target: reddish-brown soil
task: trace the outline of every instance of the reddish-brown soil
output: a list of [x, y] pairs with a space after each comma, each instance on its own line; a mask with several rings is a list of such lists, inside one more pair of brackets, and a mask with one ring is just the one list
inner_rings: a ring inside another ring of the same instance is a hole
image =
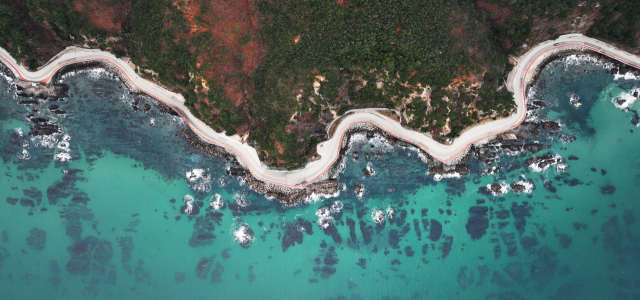
[[122, 24], [132, 17], [131, 16], [133, 7], [130, 1], [122, 0], [117, 2], [113, 1], [80, 0], [79, 0], [73, 2], [73, 9], [87, 17], [87, 18], [96, 28], [105, 30], [110, 33], [116, 33], [122, 31]]
[[[217, 44], [199, 49], [196, 60], [200, 72], [209, 82], [222, 84], [225, 97], [232, 101], [232, 105], [236, 107], [252, 97], [253, 91], [253, 85], [249, 77], [257, 68], [265, 53], [264, 43], [256, 38], [259, 28], [260, 16], [254, 4], [255, 0], [231, 1], [218, 0], [210, 1], [191, 1], [187, 3], [175, 1], [175, 6], [183, 5], [182, 10], [190, 28], [188, 40], [199, 34], [208, 31]], [[201, 5], [207, 6], [207, 12], [201, 12]]]

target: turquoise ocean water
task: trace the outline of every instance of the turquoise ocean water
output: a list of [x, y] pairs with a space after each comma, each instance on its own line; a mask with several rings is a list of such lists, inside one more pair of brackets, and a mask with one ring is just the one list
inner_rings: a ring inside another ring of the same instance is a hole
[[[502, 151], [490, 166], [483, 161], [471, 161], [472, 175], [438, 180], [426, 174], [428, 167], [415, 150], [391, 146], [379, 138], [354, 137], [350, 151], [361, 153], [357, 162], [348, 155], [338, 179], [344, 190], [330, 198], [318, 197], [298, 206], [289, 208], [250, 190], [243, 182], [225, 175], [230, 162], [204, 154], [187, 143], [179, 133], [187, 127], [180, 119], [158, 112], [154, 99], [130, 95], [118, 80], [102, 71], [87, 71], [63, 77], [71, 92], [68, 100], [25, 105], [7, 80], [0, 78], [0, 227], [0, 299], [559, 299], [640, 299], [640, 224], [635, 218], [640, 215], [640, 129], [631, 123], [640, 105], [633, 103], [627, 111], [615, 106], [619, 99], [631, 104], [640, 79], [616, 78], [609, 67], [592, 59], [570, 57], [555, 61], [544, 69], [528, 100], [544, 100], [549, 105], [532, 118], [559, 120], [563, 127], [560, 133], [544, 132], [537, 141], [551, 145], [537, 154]], [[63, 132], [47, 139], [29, 136], [31, 117], [55, 120]], [[552, 167], [538, 172], [524, 164], [528, 158], [548, 153], [562, 157], [567, 168]], [[489, 183], [509, 184], [523, 180], [532, 191], [492, 195], [485, 190]], [[394, 218], [385, 217], [384, 225], [375, 224], [371, 214], [377, 211], [394, 210]], [[251, 228], [254, 240], [241, 246], [239, 228]], [[363, 177], [362, 169], [368, 164], [377, 171], [374, 177]], [[493, 167], [503, 167], [496, 174], [481, 176], [479, 171]], [[225, 205], [217, 211], [208, 204], [219, 196]], [[190, 198], [194, 198], [192, 215], [183, 213]], [[51, 104], [66, 112], [63, 116], [51, 113]], [[365, 186], [362, 196], [354, 192], [355, 185]], [[570, 97], [583, 101], [580, 107], [572, 106]], [[363, 159], [363, 153], [372, 153], [370, 163]]]

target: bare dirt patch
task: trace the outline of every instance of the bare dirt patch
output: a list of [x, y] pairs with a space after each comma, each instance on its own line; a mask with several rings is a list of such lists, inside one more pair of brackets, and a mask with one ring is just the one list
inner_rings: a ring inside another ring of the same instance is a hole
[[79, 13], [85, 15], [92, 25], [99, 29], [102, 29], [108, 32], [113, 33], [119, 32], [123, 30], [123, 23], [127, 22], [131, 17], [133, 7], [130, 1], [123, 0], [118, 2], [112, 1], [77, 0], [73, 4], [73, 8]]
[[[220, 83], [223, 88], [225, 98], [231, 100], [233, 106], [237, 107], [252, 97], [253, 91], [253, 84], [249, 77], [257, 68], [265, 54], [264, 43], [256, 37], [260, 26], [260, 15], [254, 4], [256, 0], [236, 1], [213, 0], [215, 1], [190, 1], [186, 3], [181, 1], [174, 1], [174, 5], [181, 10], [187, 20], [189, 29], [189, 40], [207, 31], [211, 36], [210, 44], [197, 49], [196, 57], [197, 65], [201, 73], [207, 81]], [[196, 49], [191, 49], [195, 53]]]

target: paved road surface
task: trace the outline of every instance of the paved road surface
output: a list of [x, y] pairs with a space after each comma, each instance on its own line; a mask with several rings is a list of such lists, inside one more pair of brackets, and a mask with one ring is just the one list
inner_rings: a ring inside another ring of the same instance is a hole
[[333, 138], [318, 145], [317, 153], [321, 155], [321, 159], [307, 164], [304, 169], [292, 171], [281, 171], [271, 170], [260, 162], [256, 150], [240, 140], [237, 136], [230, 137], [217, 133], [191, 114], [184, 104], [184, 98], [180, 95], [169, 91], [137, 75], [133, 69], [124, 61], [107, 52], [71, 47], [57, 55], [48, 63], [35, 72], [30, 72], [16, 62], [4, 49], [0, 48], [0, 58], [11, 70], [15, 76], [27, 81], [39, 81], [48, 83], [55, 72], [62, 67], [69, 64], [86, 61], [99, 60], [109, 63], [120, 69], [123, 74], [137, 87], [142, 91], [174, 108], [182, 117], [196, 134], [208, 142], [223, 147], [236, 154], [241, 162], [245, 164], [257, 179], [290, 187], [302, 187], [319, 179], [338, 158], [340, 142], [346, 130], [355, 124], [366, 122], [374, 124], [398, 138], [418, 146], [436, 158], [444, 162], [454, 161], [470, 145], [515, 127], [523, 121], [526, 115], [525, 92], [531, 73], [544, 56], [562, 48], [573, 47], [583, 47], [601, 53], [640, 69], [640, 58], [600, 41], [577, 34], [560, 36], [557, 40], [544, 42], [534, 47], [518, 59], [518, 64], [510, 74], [507, 83], [508, 89], [514, 92], [517, 109], [516, 113], [508, 117], [476, 126], [466, 131], [450, 145], [443, 145], [419, 133], [403, 127], [397, 122], [373, 111], [359, 111], [344, 118], [340, 123]]

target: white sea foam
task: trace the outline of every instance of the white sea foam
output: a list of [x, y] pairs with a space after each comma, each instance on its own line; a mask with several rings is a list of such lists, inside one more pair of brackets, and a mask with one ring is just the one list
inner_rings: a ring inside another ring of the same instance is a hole
[[25, 149], [21, 149], [23, 150], [19, 153], [18, 153], [17, 157], [22, 160], [27, 160], [31, 158], [30, 153]]
[[342, 202], [340, 201], [335, 201], [332, 205], [330, 209], [332, 213], [338, 213], [342, 210], [344, 206]]
[[217, 193], [211, 197], [210, 205], [214, 210], [218, 210], [224, 207], [224, 200], [223, 200], [221, 195]]
[[154, 118], [150, 118], [150, 123], [148, 124], [152, 127], [155, 127], [156, 123], [155, 125], [155, 120]]
[[533, 191], [534, 187], [534, 185], [530, 180], [526, 180], [526, 179], [523, 174], [522, 178], [524, 178], [511, 184], [514, 185], [520, 185], [524, 186], [524, 190], [520, 191], [513, 190], [515, 191], [513, 192], [520, 193], [524, 193], [529, 194]]
[[[624, 111], [628, 111], [631, 106], [637, 101], [638, 101], [638, 97], [634, 97], [634, 94], [640, 94], [640, 88], [635, 88], [628, 92], [623, 92], [618, 95], [619, 96], [614, 97], [611, 101], [615, 106], [616, 107]], [[622, 103], [618, 103], [619, 100]]]
[[65, 152], [59, 152], [55, 155], [55, 159], [62, 162], [71, 161], [72, 159], [71, 155], [69, 153]]
[[240, 223], [237, 229], [232, 231], [233, 232], [234, 240], [238, 242], [240, 244], [244, 246], [245, 246], [254, 241], [254, 236], [248, 224], [244, 223]]
[[395, 210], [390, 206], [388, 206], [386, 210], [387, 215], [390, 220], [393, 220], [395, 217]]
[[246, 197], [244, 194], [239, 194], [241, 193], [236, 192], [233, 197], [234, 202], [239, 206], [244, 208], [245, 207], [249, 206], [251, 203], [252, 202], [248, 199]]
[[358, 192], [355, 192], [358, 199], [362, 199], [363, 196], [366, 190], [364, 185], [361, 184], [359, 185], [360, 189]]
[[582, 102], [580, 98], [577, 94], [573, 93], [572, 93], [569, 100], [570, 104], [578, 108], [582, 105]]
[[15, 132], [17, 133], [19, 137], [22, 137], [24, 135], [23, 131], [21, 127], [17, 127], [19, 128], [15, 128]]
[[[446, 174], [437, 174], [433, 176], [433, 179], [436, 181], [440, 181], [445, 178], [461, 178], [461, 176], [459, 173], [455, 172], [454, 173]], [[428, 175], [428, 170], [427, 173]]]
[[385, 212], [382, 210], [376, 207], [374, 207], [371, 214], [371, 217], [374, 222], [375, 223], [379, 225], [384, 225], [385, 223]]
[[194, 169], [186, 172], [186, 178], [188, 181], [189, 185], [194, 191], [209, 192], [211, 189], [212, 185], [211, 183], [212, 179], [211, 175], [205, 173], [205, 169]]
[[184, 213], [189, 214], [191, 214], [194, 206], [194, 197], [188, 194], [183, 197], [183, 201], [186, 203], [186, 207], [184, 211]]
[[487, 184], [487, 190], [488, 188], [491, 192], [493, 196], [503, 195], [508, 193], [509, 189], [509, 185], [504, 182], [499, 182], [501, 183], [497, 183], [500, 185], [500, 189], [499, 192], [494, 192], [491, 188], [492, 184]]
[[630, 72], [626, 72], [628, 73], [622, 74], [618, 73], [614, 74], [614, 80], [621, 80], [619, 79], [628, 80], [636, 80], [640, 79], [640, 76], [637, 76]]
[[316, 212], [315, 214], [318, 218], [318, 222], [317, 222], [320, 228], [325, 229], [329, 227], [333, 221], [334, 220], [332, 216], [330, 215], [331, 213], [330, 209], [326, 207], [320, 207]]
[[223, 187], [227, 185], [227, 180], [223, 177], [225, 176], [220, 176], [218, 180], [218, 185], [219, 187]]

